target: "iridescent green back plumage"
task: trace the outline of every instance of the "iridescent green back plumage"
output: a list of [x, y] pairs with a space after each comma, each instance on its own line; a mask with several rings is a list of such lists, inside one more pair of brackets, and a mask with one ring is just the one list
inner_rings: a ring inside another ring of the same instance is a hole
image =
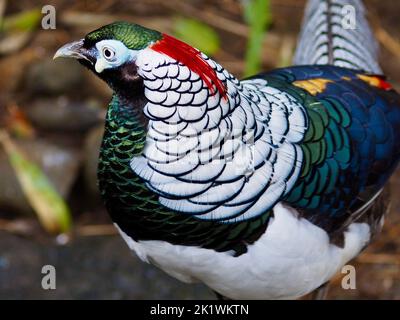
[[[398, 95], [385, 81], [378, 77], [368, 77], [360, 72], [329, 66], [299, 66], [277, 70], [267, 74], [270, 83], [275, 81], [279, 87], [301, 100], [306, 107], [309, 120], [309, 127], [302, 144], [302, 148], [304, 155], [301, 175], [292, 190], [284, 200], [292, 206], [307, 211], [313, 221], [331, 222], [337, 219], [347, 218], [383, 187], [399, 161], [400, 151], [400, 142], [398, 138], [400, 127], [400, 110], [398, 106]], [[288, 85], [312, 79], [324, 79], [327, 83], [320, 90], [311, 94], [305, 90]]]

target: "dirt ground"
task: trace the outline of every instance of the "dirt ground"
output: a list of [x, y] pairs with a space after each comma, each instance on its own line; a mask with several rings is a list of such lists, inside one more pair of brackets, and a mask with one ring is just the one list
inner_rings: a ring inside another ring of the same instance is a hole
[[[0, 126], [10, 127], [10, 119], [21, 113], [34, 133], [15, 140], [48, 173], [56, 188], [68, 201], [73, 213], [74, 228], [67, 240], [64, 236], [53, 237], [44, 233], [21, 191], [4, 154], [0, 152], [0, 299], [214, 299], [213, 293], [203, 285], [185, 285], [171, 278], [154, 267], [139, 261], [116, 234], [98, 196], [95, 176], [97, 156], [105, 109], [111, 93], [102, 82], [71, 62], [53, 63], [51, 59], [56, 49], [66, 42], [79, 38], [94, 28], [114, 20], [130, 20], [166, 32], [171, 32], [172, 22], [177, 16], [191, 17], [211, 25], [220, 35], [221, 47], [214, 58], [240, 78], [244, 67], [243, 59], [248, 29], [243, 20], [240, 1], [232, 0], [167, 0], [142, 0], [138, 1], [100, 0], [73, 1], [59, 0], [29, 1], [8, 1], [5, 11], [5, 16], [51, 3], [57, 9], [57, 28], [53, 30], [38, 29], [30, 33], [18, 49], [0, 56]], [[400, 299], [400, 171], [392, 179], [392, 205], [382, 233], [352, 264], [357, 270], [356, 290], [344, 290], [341, 286], [342, 275], [338, 275], [332, 282], [328, 299]], [[267, 70], [281, 65], [295, 46], [303, 11], [305, 0], [271, 0], [273, 23], [264, 40], [263, 70]], [[400, 2], [396, 0], [367, 0], [366, 4], [381, 47], [381, 66], [394, 86], [400, 90]], [[49, 264], [55, 266], [57, 271], [57, 290], [41, 289], [42, 267]]]

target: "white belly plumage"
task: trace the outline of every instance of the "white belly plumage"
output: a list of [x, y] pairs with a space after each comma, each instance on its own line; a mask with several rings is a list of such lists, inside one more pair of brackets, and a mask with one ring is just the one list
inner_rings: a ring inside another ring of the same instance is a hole
[[314, 225], [306, 219], [298, 218], [297, 212], [293, 209], [278, 203], [274, 208], [274, 217], [270, 219], [266, 232], [254, 243], [248, 246], [248, 251], [237, 257], [232, 256], [231, 252], [217, 252], [213, 250], [190, 246], [174, 245], [164, 241], [135, 241], [118, 228], [122, 236], [132, 250], [144, 261], [154, 264], [172, 276], [184, 282], [194, 282], [201, 281], [214, 290], [231, 299], [292, 299], [300, 297], [312, 291], [327, 281], [350, 260], [355, 257], [370, 240], [370, 229], [367, 223], [355, 223], [351, 224], [345, 234], [344, 248], [340, 248], [330, 243], [328, 234], [322, 229]]

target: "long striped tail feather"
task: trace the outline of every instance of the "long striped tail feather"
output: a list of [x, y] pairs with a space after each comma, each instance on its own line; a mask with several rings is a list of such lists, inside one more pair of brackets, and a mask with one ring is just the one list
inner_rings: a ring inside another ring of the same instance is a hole
[[383, 74], [378, 62], [378, 47], [370, 27], [366, 18], [366, 11], [361, 0], [309, 0], [305, 12], [302, 29], [299, 39], [293, 62], [296, 65], [326, 65], [326, 64], [360, 70], [375, 74]]

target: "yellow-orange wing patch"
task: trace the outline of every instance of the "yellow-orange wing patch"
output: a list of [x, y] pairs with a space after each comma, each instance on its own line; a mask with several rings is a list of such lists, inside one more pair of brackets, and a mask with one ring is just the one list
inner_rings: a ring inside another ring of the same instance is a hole
[[368, 84], [372, 86], [377, 87], [384, 90], [391, 90], [392, 88], [392, 87], [388, 82], [384, 81], [381, 77], [377, 76], [370, 76], [359, 74], [356, 76], [361, 80], [368, 83]]
[[294, 81], [293, 84], [294, 85], [303, 89], [307, 91], [314, 96], [320, 93], [324, 92], [328, 83], [332, 83], [333, 81], [328, 79], [320, 78], [313, 78], [315, 79], [302, 80]]

